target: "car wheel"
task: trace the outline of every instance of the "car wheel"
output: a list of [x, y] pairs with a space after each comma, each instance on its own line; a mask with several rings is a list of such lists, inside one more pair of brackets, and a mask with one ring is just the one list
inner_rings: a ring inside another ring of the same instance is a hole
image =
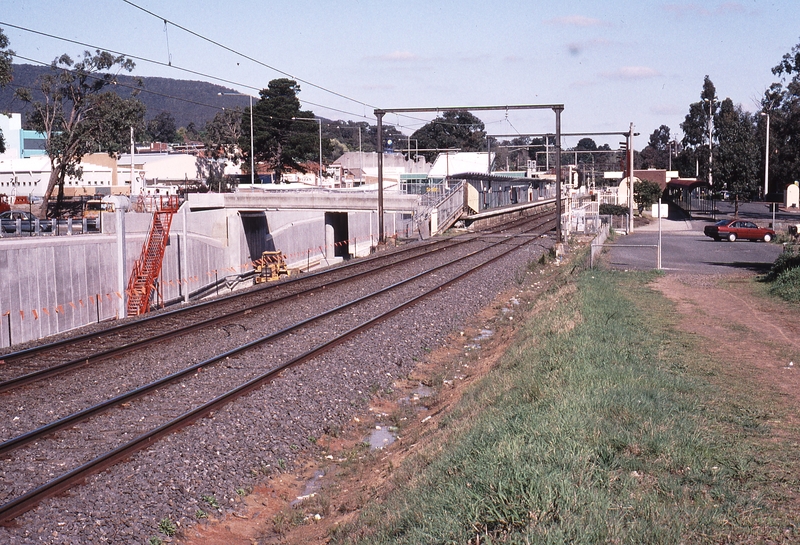
[[768, 233], [766, 234], [765, 234], [763, 238], [764, 242], [769, 242], [772, 240], [772, 236]]
[[735, 242], [737, 237], [735, 233], [730, 233], [728, 236], [728, 240], [731, 242]]

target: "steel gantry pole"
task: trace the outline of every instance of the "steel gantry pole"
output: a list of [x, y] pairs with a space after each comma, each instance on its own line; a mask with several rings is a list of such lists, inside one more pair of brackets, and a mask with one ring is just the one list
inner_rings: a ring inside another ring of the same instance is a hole
[[555, 131], [556, 161], [556, 206], [557, 216], [556, 237], [558, 242], [562, 243], [562, 174], [561, 155], [562, 151], [561, 144], [561, 114], [563, 110], [563, 106], [554, 106], [553, 109], [556, 115]]
[[[383, 222], [383, 157], [382, 124], [383, 116], [387, 113], [417, 113], [430, 112], [441, 113], [451, 111], [499, 111], [545, 109], [553, 109], [556, 113], [558, 126], [556, 131], [560, 136], [560, 115], [564, 108], [564, 104], [541, 104], [537, 105], [517, 105], [495, 106], [458, 106], [442, 107], [375, 109], [374, 114], [377, 120], [378, 141], [377, 145], [378, 153], [378, 204], [380, 240], [384, 241]], [[557, 176], [557, 185], [560, 186], [560, 167]], [[557, 156], [559, 163], [561, 150], [559, 145]]]
[[382, 120], [385, 112], [380, 110], [375, 110], [375, 114], [377, 119], [377, 139], [378, 167], [378, 205], [377, 209], [378, 217], [378, 229], [379, 243], [384, 243], [385, 239], [383, 215], [383, 155], [382, 124]]

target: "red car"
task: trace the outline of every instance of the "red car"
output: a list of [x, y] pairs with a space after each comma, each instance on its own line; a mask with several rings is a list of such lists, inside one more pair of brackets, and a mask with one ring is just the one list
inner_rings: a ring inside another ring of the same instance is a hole
[[775, 231], [770, 228], [758, 227], [754, 222], [736, 219], [725, 219], [704, 228], [704, 234], [718, 241], [725, 239], [732, 242], [740, 238], [756, 241], [761, 240], [769, 243], [775, 236]]

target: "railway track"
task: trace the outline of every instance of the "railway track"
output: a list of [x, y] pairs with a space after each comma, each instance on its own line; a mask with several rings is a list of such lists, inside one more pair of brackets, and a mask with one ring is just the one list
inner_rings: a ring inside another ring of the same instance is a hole
[[[391, 266], [407, 268], [446, 251], [460, 254], [437, 265], [425, 265], [418, 271], [335, 305], [257, 336], [211, 357], [187, 364], [181, 360], [180, 369], [19, 434], [5, 438], [0, 447], [0, 455], [5, 459], [3, 480], [13, 479], [15, 486], [0, 499], [0, 520], [8, 521], [48, 498], [63, 492], [76, 484], [151, 445], [161, 438], [206, 416], [233, 400], [260, 387], [288, 368], [311, 359], [347, 341], [424, 299], [499, 261], [520, 248], [535, 243], [539, 235], [553, 226], [553, 218], [536, 218], [505, 229], [505, 235], [467, 236], [425, 249], [420, 253], [398, 259], [391, 265], [377, 267], [379, 260], [372, 260], [372, 269], [322, 284], [299, 289], [233, 310], [228, 315], [198, 320], [171, 337], [179, 337], [246, 316], [252, 317], [268, 307], [294, 302], [303, 297], [314, 299], [313, 293], [327, 290], [337, 284], [344, 286], [368, 276], [386, 276]], [[58, 372], [67, 373], [84, 366], [131, 354], [153, 344], [140, 341], [133, 347], [129, 343], [107, 350], [105, 356], [93, 355], [88, 363], [77, 363]], [[4, 383], [7, 396], [26, 389], [25, 384], [52, 378], [53, 373], [30, 380]], [[46, 461], [32, 467], [31, 459]], [[157, 415], [146, 407], [158, 407]], [[106, 434], [96, 434], [97, 429], [108, 430]]]
[[0, 369], [0, 392], [20, 385], [56, 375], [66, 370], [118, 355], [208, 326], [211, 322], [232, 318], [275, 302], [283, 301], [325, 286], [330, 286], [379, 271], [429, 253], [441, 251], [453, 246], [468, 243], [469, 236], [456, 240], [440, 240], [404, 248], [397, 251], [356, 260], [341, 266], [240, 292], [186, 307], [160, 313], [114, 325], [104, 329], [2, 355], [3, 365]]

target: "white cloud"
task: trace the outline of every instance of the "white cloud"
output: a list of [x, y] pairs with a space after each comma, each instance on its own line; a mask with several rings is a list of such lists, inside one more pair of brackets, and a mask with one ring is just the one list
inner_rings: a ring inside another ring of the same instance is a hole
[[402, 62], [418, 60], [418, 56], [413, 53], [406, 51], [395, 51], [390, 53], [378, 56], [379, 59], [388, 61], [397, 62]]
[[545, 22], [552, 24], [562, 26], [590, 27], [603, 26], [607, 26], [608, 23], [599, 19], [587, 17], [579, 15], [573, 15], [571, 16], [567, 16], [551, 19]]
[[636, 80], [647, 79], [660, 76], [660, 73], [650, 67], [640, 66], [624, 66], [613, 72], [605, 72], [600, 75], [609, 79], [628, 80]]

